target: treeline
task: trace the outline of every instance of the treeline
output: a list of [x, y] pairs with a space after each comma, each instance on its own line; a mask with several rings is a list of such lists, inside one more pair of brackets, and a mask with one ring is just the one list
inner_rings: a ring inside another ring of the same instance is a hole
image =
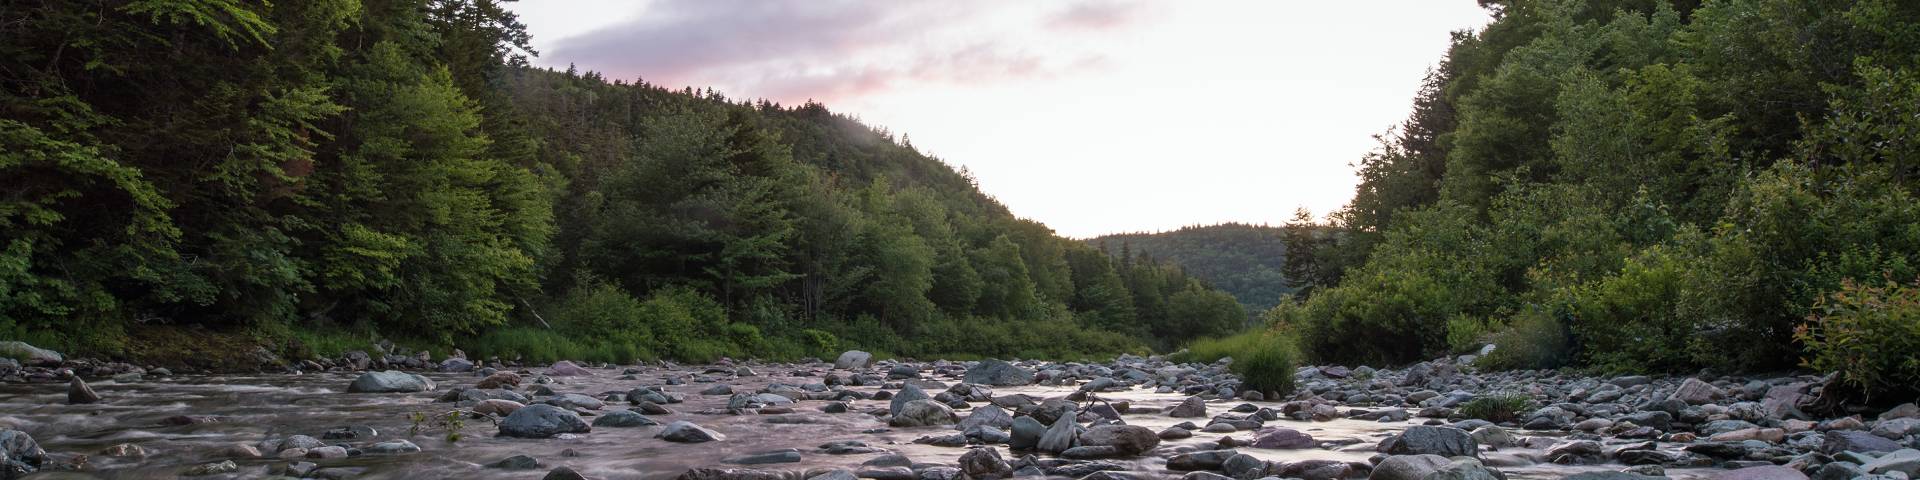
[[1185, 227], [1165, 232], [1112, 234], [1089, 239], [1088, 243], [1114, 255], [1168, 262], [1232, 295], [1251, 312], [1258, 313], [1271, 308], [1294, 292], [1286, 276], [1288, 239], [1285, 228], [1237, 223], [1224, 223], [1215, 225]]
[[1920, 318], [1908, 289], [1880, 287], [1914, 282], [1920, 260], [1920, 206], [1915, 201], [1920, 145], [1920, 4], [1887, 0], [1481, 0], [1496, 20], [1480, 31], [1457, 33], [1446, 58], [1431, 71], [1409, 118], [1358, 163], [1361, 182], [1350, 205], [1333, 216], [1336, 229], [1312, 256], [1327, 275], [1309, 296], [1271, 310], [1268, 319], [1297, 336], [1308, 353], [1328, 361], [1404, 363], [1467, 348], [1491, 337], [1499, 346], [1491, 365], [1520, 368], [1578, 365], [1635, 371], [1762, 370], [1805, 366], [1843, 371], [1856, 387], [1910, 390], [1920, 370], [1911, 360]]
[[110, 2], [23, 1], [0, 5], [0, 241], [0, 336], [114, 356], [140, 328], [190, 328], [244, 332], [298, 353], [360, 347], [375, 334], [434, 348], [535, 358], [707, 360], [719, 356], [798, 357], [857, 347], [895, 354], [1066, 357], [1142, 350], [1239, 328], [1244, 317], [1228, 296], [1165, 265], [1113, 258], [1029, 220], [1015, 218], [963, 174], [880, 131], [811, 103], [794, 107], [729, 100], [719, 94], [526, 67], [529, 37], [514, 16], [492, 0], [311, 1], [272, 4], [145, 0]]

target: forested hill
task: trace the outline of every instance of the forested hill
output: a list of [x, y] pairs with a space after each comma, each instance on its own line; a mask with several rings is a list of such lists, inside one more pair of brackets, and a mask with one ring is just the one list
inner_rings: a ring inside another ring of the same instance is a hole
[[0, 9], [0, 220], [0, 337], [118, 357], [155, 331], [236, 332], [295, 355], [361, 347], [375, 335], [440, 351], [457, 346], [473, 354], [624, 361], [637, 358], [796, 357], [859, 347], [891, 354], [1065, 357], [1159, 348], [1241, 327], [1245, 315], [1231, 297], [1167, 265], [1117, 259], [1009, 213], [964, 175], [900, 140], [815, 104], [785, 106], [578, 72], [527, 68], [528, 38], [518, 20], [492, 0], [309, 1], [265, 5], [147, 0], [94, 5], [75, 2], [8, 2]]
[[1190, 226], [1167, 232], [1112, 234], [1089, 239], [1087, 243], [1116, 256], [1154, 261], [1165, 261], [1179, 266], [1188, 273], [1232, 294], [1241, 303], [1256, 312], [1271, 308], [1292, 292], [1285, 275], [1287, 247], [1284, 228], [1278, 227], [1233, 223], [1205, 226]]

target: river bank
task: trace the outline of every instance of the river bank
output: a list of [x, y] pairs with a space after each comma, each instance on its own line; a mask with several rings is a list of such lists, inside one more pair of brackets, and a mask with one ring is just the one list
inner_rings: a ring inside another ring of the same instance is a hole
[[[1102, 363], [881, 361], [851, 351], [836, 362], [609, 365], [524, 365], [458, 358], [437, 362], [392, 352], [296, 363], [291, 374], [179, 374], [122, 364], [76, 361], [1, 369], [0, 416], [12, 478], [34, 469], [33, 478], [172, 478], [193, 473], [206, 478], [601, 478], [946, 480], [1037, 475], [1105, 480], [1185, 477], [1196, 480], [1280, 478], [1410, 480], [1433, 478], [1852, 478], [1876, 474], [1895, 479], [1920, 465], [1920, 407], [1815, 419], [1824, 377], [1588, 377], [1558, 372], [1478, 372], [1452, 358], [1399, 369], [1333, 366], [1301, 367], [1296, 394], [1282, 399], [1253, 399], [1222, 364], [1186, 364], [1129, 356]], [[1469, 417], [1492, 400], [1514, 400], [1520, 408], [1495, 422]]]

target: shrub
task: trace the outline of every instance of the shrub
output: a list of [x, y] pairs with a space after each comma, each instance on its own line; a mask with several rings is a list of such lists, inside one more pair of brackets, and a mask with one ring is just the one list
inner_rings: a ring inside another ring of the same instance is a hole
[[1531, 400], [1526, 396], [1515, 394], [1495, 394], [1476, 398], [1462, 405], [1458, 411], [1462, 416], [1498, 423], [1517, 420], [1519, 414], [1528, 410], [1531, 406]]
[[1186, 353], [1175, 360], [1210, 363], [1223, 358], [1233, 358], [1229, 369], [1241, 378], [1243, 389], [1263, 392], [1271, 395], [1284, 396], [1293, 393], [1297, 353], [1296, 339], [1269, 330], [1265, 331], [1251, 331], [1223, 338], [1196, 340], [1188, 346]]
[[1541, 308], [1532, 308], [1514, 318], [1508, 329], [1493, 334], [1489, 339], [1496, 349], [1475, 363], [1481, 367], [1496, 370], [1529, 369], [1550, 369], [1565, 366], [1571, 361], [1571, 348], [1568, 329], [1553, 313]]
[[1460, 354], [1470, 353], [1479, 349], [1486, 341], [1489, 329], [1485, 321], [1477, 317], [1462, 314], [1454, 316], [1447, 321], [1447, 341], [1449, 348], [1453, 353]]
[[1805, 323], [1796, 328], [1794, 338], [1803, 343], [1809, 356], [1802, 361], [1806, 366], [1825, 372], [1839, 372], [1844, 383], [1863, 392], [1902, 395], [1920, 391], [1920, 332], [1920, 285], [1903, 285], [1889, 280], [1883, 287], [1864, 286], [1849, 280], [1842, 283], [1842, 287], [1819, 301]]

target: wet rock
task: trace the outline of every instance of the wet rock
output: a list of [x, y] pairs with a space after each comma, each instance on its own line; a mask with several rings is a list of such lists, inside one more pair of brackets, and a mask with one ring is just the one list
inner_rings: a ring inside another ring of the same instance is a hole
[[555, 468], [542, 478], [545, 480], [586, 480], [588, 478], [569, 467], [565, 466], [561, 466]]
[[48, 463], [47, 452], [41, 448], [31, 436], [20, 430], [0, 429], [0, 478], [15, 478], [35, 471]]
[[1689, 463], [1689, 457], [1685, 454], [1659, 450], [1636, 450], [1619, 451], [1616, 455], [1616, 460], [1628, 465], [1647, 465], [1680, 466]]
[[1164, 440], [1172, 440], [1190, 438], [1193, 436], [1193, 431], [1178, 427], [1170, 427], [1158, 433], [1158, 436]]
[[1798, 470], [1781, 466], [1768, 465], [1735, 469], [1719, 473], [1713, 477], [1717, 480], [1808, 480], [1807, 476]]
[[453, 357], [442, 361], [439, 365], [438, 370], [442, 372], [457, 373], [471, 372], [474, 368], [474, 364], [465, 358]]
[[629, 410], [615, 410], [595, 418], [592, 423], [592, 427], [609, 427], [622, 428], [660, 425], [655, 421], [646, 417], [637, 412]]
[[1461, 456], [1479, 457], [1478, 445], [1467, 432], [1457, 428], [1436, 426], [1412, 426], [1402, 433], [1382, 442], [1380, 451], [1393, 455], [1422, 454], [1431, 454], [1449, 457]]
[[1853, 452], [1868, 453], [1891, 452], [1902, 448], [1899, 444], [1891, 440], [1874, 435], [1869, 432], [1854, 430], [1830, 430], [1824, 434], [1821, 451], [1830, 454], [1836, 454], [1849, 451]]
[[1367, 480], [1421, 480], [1438, 469], [1450, 463], [1448, 459], [1437, 455], [1417, 454], [1415, 455], [1398, 455], [1388, 457], [1375, 466]]
[[230, 460], [225, 460], [217, 462], [198, 465], [187, 469], [181, 472], [180, 475], [185, 476], [205, 476], [232, 473], [237, 471], [239, 467], [236, 463]]
[[897, 393], [891, 396], [889, 400], [889, 415], [898, 416], [901, 412], [903, 407], [908, 403], [919, 400], [928, 400], [932, 398], [923, 390], [917, 386], [911, 384], [907, 384]]
[[1875, 435], [1885, 438], [1899, 440], [1911, 435], [1920, 435], [1920, 418], [1896, 418], [1877, 421], [1869, 431]]
[[1460, 458], [1440, 467], [1433, 472], [1423, 477], [1423, 480], [1505, 480], [1505, 475], [1498, 471], [1484, 465], [1478, 460], [1471, 458]]
[[67, 404], [90, 404], [99, 402], [102, 398], [79, 377], [75, 375], [69, 383]]
[[805, 480], [858, 480], [858, 477], [851, 471], [844, 469], [834, 469], [827, 472], [809, 477]]
[[1545, 457], [1553, 463], [1567, 465], [1581, 465], [1598, 463], [1604, 460], [1604, 451], [1599, 442], [1588, 440], [1576, 440], [1555, 445], [1546, 450]]
[[533, 457], [526, 455], [515, 455], [487, 465], [490, 468], [514, 470], [536, 469], [542, 467], [542, 463]]
[[362, 426], [351, 426], [337, 427], [324, 432], [320, 438], [334, 440], [365, 439], [378, 436], [378, 431], [372, 427], [360, 425]]
[[373, 444], [363, 448], [363, 451], [370, 454], [395, 454], [421, 452], [421, 448], [409, 441], [405, 440], [391, 440]]
[[1032, 417], [1023, 416], [1015, 418], [1011, 425], [1010, 438], [1008, 442], [1009, 448], [1015, 450], [1026, 450], [1035, 449], [1048, 427]]
[[557, 395], [542, 402], [542, 403], [572, 410], [598, 410], [604, 407], [605, 403], [598, 399], [585, 395], [570, 393]]
[[997, 406], [989, 405], [979, 408], [973, 409], [969, 415], [958, 423], [956, 429], [967, 430], [977, 427], [983, 426], [1002, 429], [1010, 428], [1015, 419], [1003, 409]]
[[1785, 430], [1774, 428], [1746, 428], [1712, 435], [1707, 440], [1718, 442], [1735, 442], [1751, 440], [1773, 443], [1779, 443], [1785, 439], [1786, 434]]
[[855, 473], [858, 478], [881, 480], [914, 480], [917, 478], [914, 473], [910, 468], [903, 466], [872, 466], [858, 469]]
[[497, 372], [488, 375], [478, 382], [474, 388], [480, 389], [516, 388], [522, 383], [522, 377], [515, 373], [511, 372]]
[[1089, 429], [1078, 436], [1078, 444], [1083, 446], [1112, 447], [1117, 450], [1118, 455], [1125, 456], [1137, 455], [1150, 450], [1159, 445], [1161, 441], [1153, 431], [1144, 427], [1128, 425], [1099, 425]]
[[1000, 386], [1020, 386], [1033, 384], [1035, 373], [1001, 360], [993, 359], [988, 359], [979, 362], [967, 370], [963, 378], [966, 383]]
[[871, 353], [855, 350], [842, 353], [835, 362], [834, 368], [839, 369], [865, 369], [869, 364], [872, 357]]
[[548, 369], [546, 374], [550, 376], [591, 376], [592, 372], [572, 362], [563, 360], [554, 363]]
[[435, 390], [436, 386], [432, 380], [420, 375], [399, 371], [390, 370], [378, 372], [370, 372], [363, 374], [354, 380], [348, 387], [348, 393], [411, 393]]
[[142, 447], [138, 445], [126, 443], [111, 446], [101, 451], [100, 455], [105, 457], [120, 458], [143, 458], [148, 455], [147, 451]]
[[730, 395], [734, 394], [734, 391], [730, 385], [718, 384], [698, 392], [702, 395]]
[[499, 435], [503, 436], [525, 438], [547, 438], [563, 433], [588, 433], [592, 429], [580, 416], [571, 411], [550, 405], [537, 404], [524, 407], [515, 411], [500, 422]]
[[1920, 475], [1920, 450], [1908, 449], [1901, 449], [1887, 454], [1861, 465], [1861, 469], [1873, 474], [1882, 475], [1898, 472], [1912, 478]]
[[1005, 476], [1011, 473], [1012, 467], [1002, 458], [997, 449], [990, 447], [972, 449], [961, 455], [958, 461], [959, 467], [965, 474], [972, 477], [992, 476]]
[[1250, 479], [1264, 477], [1269, 463], [1247, 454], [1237, 454], [1230, 457], [1221, 465], [1220, 470], [1228, 475], [1237, 479]]
[[1078, 426], [1074, 419], [1070, 416], [1060, 416], [1039, 438], [1035, 446], [1036, 450], [1052, 453], [1059, 453], [1071, 448], [1076, 445], [1077, 432]]
[[1313, 448], [1318, 445], [1311, 436], [1293, 429], [1283, 428], [1263, 428], [1257, 432], [1253, 445], [1254, 448], [1269, 449], [1298, 449]]
[[1280, 464], [1270, 467], [1270, 475], [1285, 478], [1296, 478], [1306, 480], [1339, 480], [1351, 476], [1353, 467], [1346, 462], [1331, 460], [1303, 460], [1303, 461]]
[[1198, 418], [1207, 416], [1207, 409], [1204, 399], [1196, 396], [1189, 397], [1178, 404], [1168, 409], [1167, 415], [1176, 418]]
[[1684, 402], [1690, 405], [1698, 405], [1710, 403], [1714, 400], [1725, 396], [1725, 392], [1721, 389], [1697, 378], [1688, 378], [1682, 384], [1669, 398]]
[[905, 403], [897, 410], [889, 421], [889, 425], [895, 427], [921, 427], [953, 424], [955, 415], [949, 406], [930, 399], [921, 399]]
[[707, 429], [686, 421], [676, 421], [664, 428], [656, 437], [670, 442], [689, 443], [700, 443], [712, 441], [722, 441], [726, 439], [725, 435], [715, 431]]
[[1481, 445], [1496, 449], [1509, 446], [1516, 445], [1519, 441], [1510, 433], [1501, 427], [1489, 425], [1473, 430], [1470, 435], [1473, 440]]
[[756, 465], [782, 463], [799, 463], [802, 459], [802, 455], [799, 451], [791, 449], [754, 453], [726, 458], [721, 461], [725, 463], [745, 465]]
[[1167, 459], [1167, 469], [1181, 471], [1208, 470], [1219, 470], [1226, 461], [1240, 452], [1229, 449], [1192, 452], [1175, 455]]
[[476, 413], [484, 415], [507, 416], [524, 407], [521, 403], [509, 400], [495, 399], [487, 399], [479, 402], [471, 408]]
[[306, 450], [305, 458], [318, 459], [326, 459], [345, 458], [351, 454], [345, 447], [339, 446], [321, 446]]
[[920, 369], [916, 366], [904, 364], [896, 364], [888, 370], [888, 379], [909, 379], [918, 377]]

